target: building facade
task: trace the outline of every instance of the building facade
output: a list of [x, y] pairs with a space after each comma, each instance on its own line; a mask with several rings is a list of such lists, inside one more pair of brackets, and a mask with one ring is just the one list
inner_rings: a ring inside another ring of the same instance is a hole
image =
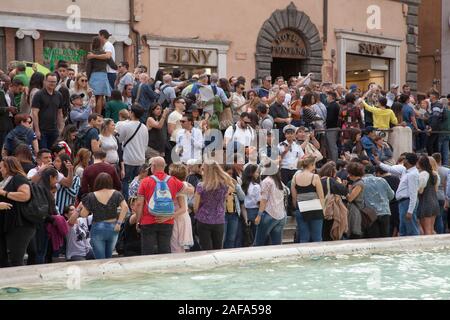
[[427, 92], [430, 88], [434, 88], [443, 94], [450, 94], [450, 1], [444, 0], [423, 0], [419, 9], [420, 14], [419, 25], [419, 46], [420, 50], [419, 59], [419, 71], [420, 77], [418, 82], [419, 91], [423, 92]]
[[0, 69], [6, 68], [9, 61], [18, 60], [22, 61], [37, 62], [53, 69], [58, 60], [66, 60], [74, 68], [81, 71], [85, 68], [85, 58], [90, 48], [92, 37], [98, 34], [99, 29], [107, 29], [112, 35], [110, 41], [114, 43], [116, 51], [116, 60], [120, 61], [124, 59], [130, 60], [133, 65], [133, 42], [130, 37], [130, 0], [108, 0], [107, 5], [103, 2], [84, 0], [23, 0], [21, 1], [0, 1]]
[[315, 80], [330, 81], [346, 84], [357, 84], [362, 90], [371, 82], [378, 83], [387, 89], [392, 84], [409, 83], [413, 90], [417, 89], [418, 56], [417, 43], [418, 7], [420, 0], [391, 1], [386, 0], [297, 0], [292, 2], [287, 0], [229, 1], [206, 1], [169, 0], [162, 2], [136, 0], [134, 15], [136, 29], [142, 35], [145, 45], [140, 59], [148, 66], [152, 77], [160, 68], [169, 71], [176, 67], [188, 74], [204, 72], [216, 72], [222, 77], [244, 75], [248, 80], [267, 75], [288, 77], [300, 74], [305, 75], [311, 72]]

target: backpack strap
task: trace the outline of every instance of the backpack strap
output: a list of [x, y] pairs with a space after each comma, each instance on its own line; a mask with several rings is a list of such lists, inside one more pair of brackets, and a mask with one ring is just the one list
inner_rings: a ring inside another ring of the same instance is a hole
[[140, 123], [138, 127], [134, 133], [131, 137], [123, 146], [124, 149], [133, 139], [137, 134], [140, 129], [142, 125], [142, 123]]
[[328, 177], [327, 180], [327, 195], [325, 196], [329, 196], [331, 194], [330, 179], [332, 179]]
[[152, 175], [151, 178], [157, 183], [162, 182], [154, 175]]

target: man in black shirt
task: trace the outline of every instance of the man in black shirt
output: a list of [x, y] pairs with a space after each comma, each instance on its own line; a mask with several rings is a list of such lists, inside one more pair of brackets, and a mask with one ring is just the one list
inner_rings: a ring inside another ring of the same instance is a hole
[[44, 88], [36, 93], [32, 102], [32, 113], [34, 128], [41, 149], [43, 148], [50, 149], [56, 141], [64, 126], [63, 114], [62, 111], [63, 99], [62, 94], [55, 90], [57, 83], [57, 77], [53, 72], [46, 75], [44, 83]]
[[335, 162], [338, 160], [339, 155], [338, 146], [337, 144], [340, 131], [339, 130], [339, 120], [340, 108], [338, 103], [336, 102], [337, 98], [337, 94], [330, 90], [327, 94], [327, 111], [326, 128], [328, 129], [326, 135], [328, 158]]
[[280, 136], [280, 141], [284, 141], [285, 137], [283, 132], [284, 126], [291, 124], [292, 120], [289, 116], [288, 109], [282, 104], [285, 102], [286, 94], [283, 90], [280, 90], [276, 97], [276, 101], [271, 105], [269, 113], [273, 118], [275, 123], [275, 127], [279, 130]]

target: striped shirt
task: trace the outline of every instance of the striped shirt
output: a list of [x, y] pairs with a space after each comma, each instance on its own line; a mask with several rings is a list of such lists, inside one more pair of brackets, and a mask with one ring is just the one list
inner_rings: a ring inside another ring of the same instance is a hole
[[75, 204], [76, 198], [80, 189], [81, 183], [80, 177], [76, 175], [73, 178], [73, 180], [71, 188], [68, 188], [61, 185], [59, 185], [56, 195], [56, 204], [59, 209], [59, 213], [62, 214], [65, 207]]

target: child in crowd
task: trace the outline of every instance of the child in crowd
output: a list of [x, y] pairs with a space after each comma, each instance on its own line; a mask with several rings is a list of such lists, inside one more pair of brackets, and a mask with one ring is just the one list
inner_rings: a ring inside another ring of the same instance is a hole
[[[194, 244], [193, 238], [191, 221], [189, 216], [187, 202], [187, 195], [183, 195], [186, 206], [186, 211], [179, 215], [176, 215], [173, 229], [172, 233], [171, 244], [171, 253], [183, 253], [189, 250]], [[169, 168], [169, 175], [174, 177], [181, 181], [185, 181], [187, 176], [187, 168], [183, 165], [176, 164], [172, 164]], [[174, 209], [177, 211], [178, 207]]]
[[79, 211], [73, 205], [64, 208], [63, 215], [67, 220], [70, 227], [69, 233], [66, 238], [66, 261], [76, 261], [91, 260], [95, 259], [92, 248], [90, 242], [90, 238], [89, 227], [92, 223], [92, 215], [86, 218], [79, 217]]

